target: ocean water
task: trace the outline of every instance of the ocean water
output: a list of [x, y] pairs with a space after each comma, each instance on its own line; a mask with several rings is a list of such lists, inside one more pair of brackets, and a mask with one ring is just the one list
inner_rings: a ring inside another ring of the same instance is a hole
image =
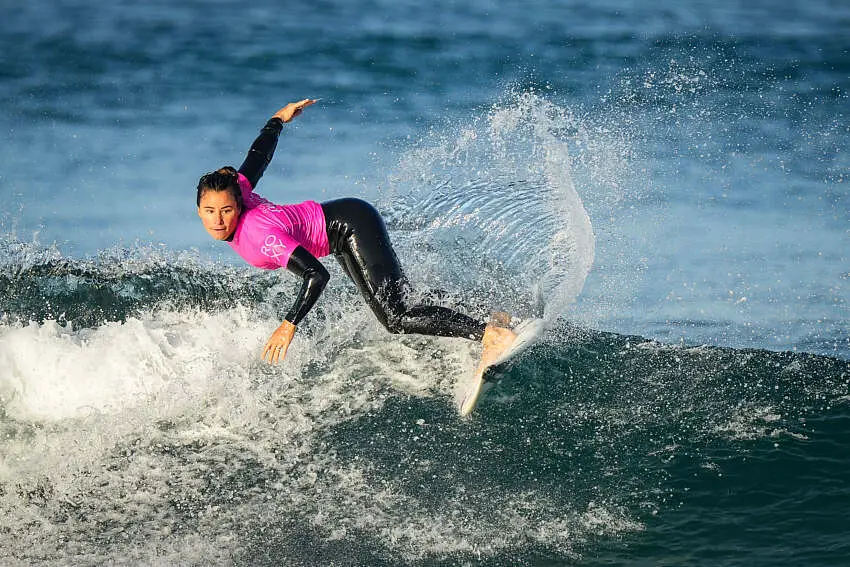
[[[0, 129], [2, 139], [0, 254], [0, 565], [289, 565], [293, 566], [850, 565], [850, 216], [848, 131], [850, 8], [839, 2], [561, 2], [537, 0], [512, 5], [487, 1], [421, 3], [360, 0], [284, 6], [268, 1], [30, 2], [7, 11], [0, 46]], [[481, 347], [469, 341], [386, 334], [332, 260], [330, 287], [302, 325], [284, 364], [268, 367], [258, 353], [299, 290], [295, 277], [252, 269], [207, 236], [194, 214], [194, 188], [200, 174], [225, 164], [238, 165], [265, 120], [288, 101], [321, 98], [287, 127], [258, 192], [280, 203], [354, 195], [372, 200], [384, 214], [403, 264], [423, 300], [455, 304], [480, 317], [497, 308], [548, 322], [544, 338], [503, 371], [476, 413], [466, 420], [456, 414], [461, 381], [475, 365]]]

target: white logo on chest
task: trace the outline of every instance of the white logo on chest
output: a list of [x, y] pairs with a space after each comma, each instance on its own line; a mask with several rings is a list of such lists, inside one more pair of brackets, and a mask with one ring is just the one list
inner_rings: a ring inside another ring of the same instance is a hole
[[265, 245], [261, 248], [261, 252], [270, 258], [277, 259], [285, 254], [286, 248], [281, 240], [273, 234], [268, 234], [265, 240]]

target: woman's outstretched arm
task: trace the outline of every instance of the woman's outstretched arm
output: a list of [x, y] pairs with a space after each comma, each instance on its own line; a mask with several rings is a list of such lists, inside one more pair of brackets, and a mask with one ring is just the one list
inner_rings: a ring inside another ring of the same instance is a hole
[[303, 109], [315, 103], [315, 99], [304, 99], [298, 102], [290, 103], [283, 107], [270, 118], [253, 143], [244, 161], [238, 171], [246, 177], [251, 184], [252, 188], [256, 186], [273, 157], [282, 128], [283, 124], [290, 121], [301, 113]]
[[250, 183], [252, 188], [255, 187], [265, 171], [273, 156], [283, 124], [279, 118], [271, 118], [262, 129], [259, 135], [253, 143], [245, 159], [239, 168], [238, 172], [244, 175]]

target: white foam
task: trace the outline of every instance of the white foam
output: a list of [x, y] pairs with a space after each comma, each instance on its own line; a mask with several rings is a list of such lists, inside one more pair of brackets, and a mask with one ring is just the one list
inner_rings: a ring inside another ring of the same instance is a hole
[[772, 406], [762, 406], [750, 403], [744, 404], [737, 408], [721, 423], [716, 424], [712, 429], [712, 433], [734, 440], [744, 440], [748, 441], [765, 438], [790, 437], [803, 440], [808, 438], [804, 435], [790, 430], [781, 426], [784, 417], [777, 412], [776, 408]]
[[[441, 505], [411, 494], [403, 479], [384, 474], [376, 484], [369, 456], [340, 457], [326, 448], [321, 438], [341, 422], [367, 416], [397, 394], [443, 397], [448, 405], [459, 374], [473, 370], [479, 346], [468, 340], [389, 335], [359, 300], [316, 312], [315, 325], [304, 325], [282, 366], [271, 367], [259, 361], [260, 348], [277, 323], [240, 308], [217, 313], [163, 312], [97, 328], [74, 330], [51, 323], [0, 328], [0, 350], [5, 361], [16, 354], [12, 346], [23, 346], [29, 355], [18, 354], [15, 382], [4, 375], [3, 385], [15, 393], [9, 408], [15, 420], [39, 419], [45, 425], [18, 439], [4, 439], [0, 482], [17, 488], [0, 495], [0, 510], [13, 526], [1, 541], [19, 557], [52, 557], [64, 561], [105, 564], [119, 556], [142, 563], [173, 559], [183, 563], [197, 557], [231, 558], [246, 544], [231, 531], [247, 518], [291, 516], [310, 519], [310, 529], [329, 540], [350, 538], [360, 530], [404, 563], [455, 552], [491, 556], [539, 542], [568, 554], [589, 533], [617, 533], [641, 528], [620, 509], [608, 505], [591, 508], [552, 502], [545, 488], [489, 494], [486, 499], [470, 494], [448, 494]], [[205, 535], [181, 536], [182, 506], [205, 505], [226, 498], [226, 485], [213, 495], [204, 492], [212, 475], [238, 474], [242, 470], [276, 479], [234, 494], [229, 501], [194, 510], [192, 520]], [[83, 509], [85, 518], [65, 523], [42, 520]], [[36, 356], [45, 349], [55, 351], [42, 362]], [[71, 359], [74, 363], [59, 370], [58, 361]], [[323, 318], [336, 322], [332, 329], [320, 323]], [[271, 520], [260, 525], [273, 531], [276, 524]], [[75, 393], [73, 385], [83, 382], [86, 388]], [[414, 420], [411, 428], [431, 426]]]
[[[312, 483], [308, 491], [299, 491], [299, 508], [315, 509], [314, 523], [319, 529], [326, 530], [329, 538], [344, 538], [349, 530], [376, 535], [383, 546], [406, 563], [420, 561], [429, 557], [462, 554], [475, 554], [478, 558], [498, 556], [513, 549], [525, 549], [529, 544], [544, 545], [568, 556], [579, 557], [577, 549], [590, 535], [609, 535], [644, 530], [643, 524], [631, 518], [621, 507], [599, 503], [575, 504], [555, 503], [544, 490], [527, 489], [519, 492], [500, 492], [482, 487], [482, 495], [458, 493], [446, 495], [442, 506], [431, 502], [424, 507], [393, 481], [375, 486], [369, 482], [369, 473], [353, 465], [341, 466], [331, 458], [322, 458], [321, 469], [332, 472], [317, 483]], [[486, 514], [482, 514], [481, 505], [486, 500]], [[397, 521], [402, 510], [404, 522]]]
[[73, 329], [50, 320], [42, 324], [32, 323], [22, 326], [1, 326], [0, 332], [0, 389], [6, 399], [6, 414], [19, 419], [57, 420], [83, 416], [95, 412], [115, 412], [143, 402], [170, 384], [203, 379], [214, 373], [214, 364], [242, 359], [260, 340], [262, 327], [251, 328], [236, 321], [245, 315], [231, 312], [217, 315], [189, 317], [169, 313], [108, 323], [94, 329]]

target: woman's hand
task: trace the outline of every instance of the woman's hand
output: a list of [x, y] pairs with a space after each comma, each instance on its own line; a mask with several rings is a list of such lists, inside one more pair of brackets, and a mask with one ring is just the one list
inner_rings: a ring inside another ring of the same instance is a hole
[[290, 322], [285, 320], [271, 336], [267, 342], [262, 352], [261, 359], [266, 360], [271, 364], [275, 364], [284, 359], [288, 348], [293, 338], [296, 328], [296, 326]]
[[273, 118], [275, 117], [280, 119], [285, 123], [289, 122], [296, 116], [300, 115], [304, 108], [317, 102], [317, 99], [304, 99], [298, 102], [289, 103], [274, 114]]

